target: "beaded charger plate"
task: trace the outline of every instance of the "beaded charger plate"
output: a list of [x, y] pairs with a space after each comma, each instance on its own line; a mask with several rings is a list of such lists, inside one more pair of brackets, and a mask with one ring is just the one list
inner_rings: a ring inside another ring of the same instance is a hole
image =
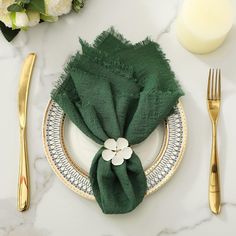
[[[90, 199], [95, 200], [88, 174], [89, 168], [92, 162], [92, 159], [101, 146], [95, 143], [80, 131], [66, 116], [63, 111], [55, 102], [51, 100], [48, 105], [45, 113], [43, 125], [43, 142], [47, 158], [53, 170], [63, 183], [75, 192], [84, 197]], [[166, 119], [163, 125], [158, 127], [145, 141], [140, 144], [132, 146], [133, 150], [138, 154], [144, 167], [148, 186], [147, 195], [157, 190], [167, 182], [176, 171], [182, 159], [186, 145], [187, 129], [186, 120], [182, 104], [179, 102], [174, 109], [174, 113]]]

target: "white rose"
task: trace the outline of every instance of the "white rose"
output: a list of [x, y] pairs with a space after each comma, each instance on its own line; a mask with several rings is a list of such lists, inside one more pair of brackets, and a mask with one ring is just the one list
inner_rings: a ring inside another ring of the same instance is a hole
[[72, 0], [45, 0], [45, 2], [46, 14], [52, 16], [58, 16], [69, 13], [71, 11], [72, 7]]
[[11, 4], [15, 3], [15, 0], [0, 0], [0, 9], [5, 9], [6, 12], [9, 12], [7, 10], [8, 6], [13, 5]]
[[15, 28], [20, 28], [29, 26], [29, 19], [26, 13], [22, 12], [16, 12], [15, 14], [15, 18], [14, 25], [17, 27]]
[[12, 27], [12, 23], [9, 12], [8, 12], [7, 8], [15, 2], [15, 0], [0, 0], [0, 21], [1, 21], [8, 27]]
[[35, 26], [36, 25], [40, 22], [40, 14], [38, 12], [28, 11], [27, 14], [29, 21], [28, 26], [31, 27]]

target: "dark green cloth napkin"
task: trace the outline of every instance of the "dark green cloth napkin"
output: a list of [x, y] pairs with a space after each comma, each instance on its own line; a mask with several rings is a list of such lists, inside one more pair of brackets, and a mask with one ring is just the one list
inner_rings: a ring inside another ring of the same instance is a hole
[[[63, 110], [77, 127], [89, 137], [102, 146], [107, 139], [112, 138], [116, 140], [120, 137], [127, 139], [130, 145], [138, 144], [147, 138], [154, 129], [170, 115], [179, 98], [183, 93], [168, 63], [158, 44], [148, 39], [140, 43], [133, 45], [112, 29], [111, 29], [98, 36], [95, 42], [92, 46], [81, 40], [82, 50], [72, 57], [58, 85], [52, 93], [52, 98]], [[90, 179], [94, 195], [99, 205], [104, 213], [111, 214], [127, 213], [135, 208], [143, 199], [147, 190], [147, 186], [145, 174], [139, 158], [133, 151], [131, 159], [125, 160], [122, 165], [116, 166], [102, 158], [103, 146], [97, 153], [94, 158], [90, 171]]]

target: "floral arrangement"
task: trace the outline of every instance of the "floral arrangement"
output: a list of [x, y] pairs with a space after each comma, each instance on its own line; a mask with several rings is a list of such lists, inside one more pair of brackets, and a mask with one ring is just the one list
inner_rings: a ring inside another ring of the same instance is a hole
[[33, 27], [40, 23], [45, 21], [49, 22], [53, 22], [57, 21], [59, 16], [69, 13], [72, 9], [77, 12], [83, 7], [85, 0], [0, 0], [0, 28], [5, 38], [10, 41], [18, 34], [20, 30], [26, 30], [31, 27]]

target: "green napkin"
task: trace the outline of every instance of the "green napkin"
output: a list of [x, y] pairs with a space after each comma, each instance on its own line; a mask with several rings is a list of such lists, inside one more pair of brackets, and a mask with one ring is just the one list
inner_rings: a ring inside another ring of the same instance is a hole
[[[168, 63], [158, 44], [148, 39], [140, 43], [133, 45], [112, 29], [110, 29], [97, 37], [93, 46], [81, 40], [82, 50], [72, 57], [58, 85], [52, 92], [52, 98], [63, 110], [77, 127], [89, 137], [99, 144], [104, 145], [105, 141], [112, 138], [116, 140], [121, 137], [127, 139], [130, 145], [138, 144], [147, 138], [154, 129], [170, 115], [179, 98], [183, 93], [180, 87], [176, 81], [175, 76]], [[113, 214], [126, 213], [134, 209], [143, 199], [147, 190], [147, 186], [145, 174], [139, 158], [133, 151], [131, 158], [126, 160], [120, 165], [113, 165], [111, 161], [107, 161], [102, 157], [105, 147], [103, 146], [97, 153], [94, 158], [90, 170], [90, 179], [94, 195], [99, 205], [104, 213]]]

